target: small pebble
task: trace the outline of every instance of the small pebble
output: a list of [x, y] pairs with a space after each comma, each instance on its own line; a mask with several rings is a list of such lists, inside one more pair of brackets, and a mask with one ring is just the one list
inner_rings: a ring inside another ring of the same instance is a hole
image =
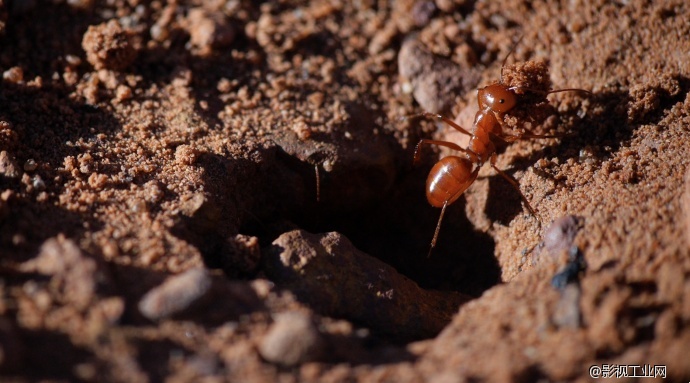
[[225, 18], [216, 14], [210, 14], [204, 10], [199, 8], [195, 8], [189, 11], [188, 21], [189, 25], [188, 30], [190, 34], [190, 43], [197, 53], [201, 55], [208, 55], [215, 49], [225, 48], [231, 45], [235, 39], [236, 32], [233, 27], [229, 24]]
[[12, 156], [6, 151], [0, 151], [0, 175], [4, 175], [5, 177], [12, 178], [16, 178], [20, 176], [20, 173], [17, 166], [16, 162]]
[[277, 316], [275, 323], [271, 326], [262, 341], [259, 347], [259, 352], [266, 361], [288, 367], [295, 366], [307, 362], [319, 360], [324, 356], [325, 346], [325, 342], [323, 337], [316, 327], [312, 319], [311, 315], [300, 312], [289, 312]]
[[437, 9], [436, 4], [432, 1], [417, 1], [412, 8], [412, 15], [415, 25], [421, 27], [426, 26]]
[[41, 191], [45, 190], [46, 186], [45, 183], [39, 175], [37, 175], [33, 177], [32, 181], [32, 185], [35, 190]]
[[567, 215], [556, 219], [546, 230], [544, 236], [544, 246], [548, 253], [556, 256], [559, 252], [570, 248], [577, 233], [582, 226], [583, 218], [571, 215]]
[[70, 54], [67, 54], [65, 57], [65, 62], [66, 60], [67, 64], [73, 67], [76, 67], [82, 64], [82, 59], [78, 56]]
[[3, 72], [3, 79], [9, 82], [14, 83], [19, 83], [23, 81], [24, 79], [24, 73], [21, 67], [19, 67], [15, 66]]
[[568, 285], [577, 282], [581, 271], [585, 270], [586, 266], [586, 262], [582, 253], [577, 246], [572, 246], [569, 251], [569, 259], [565, 266], [553, 277], [551, 283], [553, 287], [559, 290], [563, 290]]
[[147, 318], [151, 320], [159, 320], [183, 312], [207, 294], [211, 287], [211, 279], [205, 268], [195, 268], [169, 278], [165, 282], [146, 293], [139, 303], [139, 311]]
[[31, 172], [35, 170], [36, 170], [37, 166], [38, 166], [35, 160], [31, 159], [28, 159], [25, 163], [23, 167], [26, 172]]

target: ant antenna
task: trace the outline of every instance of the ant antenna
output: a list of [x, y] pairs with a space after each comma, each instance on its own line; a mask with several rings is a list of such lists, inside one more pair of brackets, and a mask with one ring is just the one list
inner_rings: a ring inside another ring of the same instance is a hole
[[503, 84], [503, 70], [506, 63], [511, 54], [515, 51], [516, 48], [523, 39], [524, 38], [524, 34], [523, 34], [512, 47], [504, 59], [501, 66], [499, 83]]
[[584, 89], [571, 88], [568, 88], [564, 89], [552, 90], [545, 93], [546, 95], [555, 93], [564, 92], [570, 92], [568, 91], [576, 92], [580, 92], [585, 93], [589, 95], [592, 95], [592, 92]]
[[592, 92], [584, 89], [574, 88], [569, 88], [561, 89], [546, 91], [539, 89], [532, 88], [528, 87], [518, 86], [508, 87], [509, 90], [514, 91], [516, 90], [532, 92], [541, 94], [545, 96], [550, 94], [562, 92], [578, 92], [585, 93], [589, 95], [593, 94]]

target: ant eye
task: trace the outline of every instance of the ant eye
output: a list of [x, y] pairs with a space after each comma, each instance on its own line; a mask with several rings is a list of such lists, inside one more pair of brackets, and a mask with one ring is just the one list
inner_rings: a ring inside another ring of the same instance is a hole
[[499, 99], [499, 103], [502, 104], [506, 101], [503, 99]]

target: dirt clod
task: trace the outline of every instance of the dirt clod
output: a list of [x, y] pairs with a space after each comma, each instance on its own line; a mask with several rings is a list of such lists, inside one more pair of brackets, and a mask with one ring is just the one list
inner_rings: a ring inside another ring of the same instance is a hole
[[84, 254], [75, 242], [60, 235], [55, 238], [48, 239], [41, 247], [37, 257], [22, 264], [21, 270], [27, 272], [36, 272], [51, 276], [53, 282], [57, 285], [65, 300], [73, 303], [78, 309], [85, 309], [91, 304], [96, 295], [98, 283], [97, 278], [104, 272], [98, 269], [97, 262]]
[[125, 69], [136, 59], [137, 51], [134, 47], [132, 42], [130, 33], [123, 29], [119, 22], [115, 20], [110, 21], [94, 26], [90, 26], [83, 37], [82, 46], [87, 55], [87, 59], [97, 70], [106, 69], [121, 71]]

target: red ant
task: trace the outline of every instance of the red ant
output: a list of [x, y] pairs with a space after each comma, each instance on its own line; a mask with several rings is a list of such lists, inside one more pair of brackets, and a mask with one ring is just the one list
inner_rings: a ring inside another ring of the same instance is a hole
[[537, 215], [515, 180], [496, 167], [496, 138], [507, 143], [520, 139], [556, 138], [561, 136], [535, 134], [528, 132], [504, 133], [502, 121], [505, 115], [513, 109], [519, 102], [517, 90], [540, 94], [544, 100], [546, 95], [559, 92], [573, 91], [591, 94], [588, 90], [571, 88], [547, 91], [517, 86], [509, 87], [503, 81], [503, 69], [508, 58], [522, 39], [521, 37], [511, 49], [502, 63], [500, 77], [498, 82], [479, 89], [477, 93], [479, 108], [471, 130], [466, 130], [452, 120], [439, 114], [424, 112], [414, 116], [432, 117], [439, 119], [458, 131], [470, 137], [467, 148], [463, 148], [453, 142], [427, 139], [420, 140], [415, 149], [414, 161], [418, 163], [420, 156], [420, 148], [424, 145], [433, 145], [444, 146], [464, 154], [464, 156], [448, 156], [439, 160], [430, 171], [426, 184], [426, 196], [432, 206], [442, 208], [429, 251], [429, 256], [435, 246], [446, 207], [456, 201], [476, 179], [480, 168], [488, 160], [494, 170], [517, 190], [530, 213], [538, 219]]

